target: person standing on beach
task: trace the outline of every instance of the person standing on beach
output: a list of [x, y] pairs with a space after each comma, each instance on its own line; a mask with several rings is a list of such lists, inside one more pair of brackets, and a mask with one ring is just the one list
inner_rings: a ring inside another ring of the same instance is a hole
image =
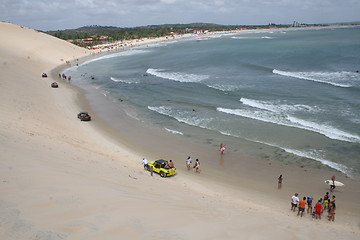
[[328, 220], [330, 221], [334, 221], [335, 217], [335, 213], [336, 207], [335, 202], [330, 202], [329, 206], [328, 215]]
[[308, 196], [307, 198], [307, 202], [308, 208], [307, 209], [307, 213], [310, 213], [311, 215], [312, 211], [312, 207], [313, 197], [312, 196]]
[[152, 177], [153, 175], [153, 166], [150, 166], [150, 173]]
[[282, 185], [283, 178], [281, 174], [278, 178], [278, 189], [281, 189]]
[[192, 161], [190, 155], [186, 160], [186, 166], [189, 171], [191, 169], [191, 165]]
[[324, 200], [323, 205], [323, 209], [324, 211], [327, 207], [328, 209], [329, 203], [330, 199], [329, 201], [330, 196], [329, 198], [329, 192], [326, 192], [326, 193], [323, 199], [324, 199], [323, 202]]
[[321, 199], [316, 203], [315, 208], [315, 215], [316, 219], [320, 218], [318, 219], [321, 220], [322, 208]]
[[[305, 210], [306, 202], [307, 204], [306, 199], [306, 197], [303, 197], [303, 199], [299, 201], [298, 206], [298, 211], [297, 216], [299, 216], [299, 214], [301, 215], [300, 216], [302, 217]], [[302, 212], [301, 213], [301, 214], [299, 213]]]
[[198, 159], [196, 159], [195, 163], [193, 168], [195, 168], [197, 173], [201, 173], [199, 172], [201, 171], [199, 167], [200, 167], [200, 163]]
[[145, 170], [147, 170], [147, 168], [149, 161], [145, 158], [143, 158], [142, 162]]
[[225, 148], [225, 144], [224, 146], [221, 142], [219, 150], [221, 153], [222, 154], [224, 154]]
[[336, 196], [334, 194], [332, 197], [331, 203], [335, 203], [336, 199]]
[[297, 207], [298, 202], [299, 202], [298, 193], [295, 193], [291, 198], [291, 210], [295, 212], [295, 211]]

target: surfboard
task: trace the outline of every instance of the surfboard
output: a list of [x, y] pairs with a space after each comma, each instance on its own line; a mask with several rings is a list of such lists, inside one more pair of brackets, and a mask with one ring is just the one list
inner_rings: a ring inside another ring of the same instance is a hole
[[[342, 184], [344, 183], [338, 181], [334, 181], [336, 187], [337, 186], [343, 186], [346, 184]], [[333, 183], [333, 181], [331, 180], [325, 180], [325, 183], [329, 185], [332, 185]]]

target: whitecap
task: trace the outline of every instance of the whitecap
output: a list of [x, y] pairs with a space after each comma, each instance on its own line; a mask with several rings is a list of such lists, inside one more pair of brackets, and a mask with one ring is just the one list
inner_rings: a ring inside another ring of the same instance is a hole
[[359, 76], [358, 76], [354, 73], [344, 71], [340, 72], [295, 72], [283, 71], [275, 69], [273, 69], [273, 73], [276, 74], [284, 76], [296, 78], [311, 81], [323, 83], [332, 85], [334, 86], [347, 88], [352, 86], [351, 81], [352, 83], [355, 79], [359, 80]]
[[241, 89], [241, 87], [239, 86], [230, 85], [218, 84], [207, 84], [208, 87], [218, 90], [225, 92], [230, 92], [235, 91]]
[[314, 113], [318, 113], [322, 111], [320, 108], [302, 104], [297, 104], [293, 105], [287, 104], [281, 104], [279, 101], [275, 102], [270, 102], [255, 100], [245, 98], [241, 98], [240, 101], [241, 102], [245, 105], [256, 108], [271, 111], [277, 113], [282, 113], [287, 112], [287, 113], [291, 112], [304, 111]]
[[114, 77], [110, 77], [111, 80], [115, 82], [119, 82], [129, 84], [138, 84], [139, 82], [134, 81], [136, 82], [134, 82], [126, 80], [120, 79]]
[[146, 73], [153, 75], [160, 78], [167, 79], [180, 82], [199, 82], [208, 78], [210, 77], [207, 75], [203, 75], [191, 74], [179, 72], [165, 72], [167, 71], [160, 69], [156, 69], [150, 68], [148, 69], [147, 69]]
[[360, 142], [360, 136], [355, 135], [338, 129], [334, 127], [323, 124], [319, 124], [314, 122], [302, 120], [289, 115], [271, 111], [265, 110], [235, 109], [217, 108], [217, 111], [242, 117], [244, 117], [270, 123], [307, 130], [321, 134], [329, 138], [342, 141], [353, 142]]

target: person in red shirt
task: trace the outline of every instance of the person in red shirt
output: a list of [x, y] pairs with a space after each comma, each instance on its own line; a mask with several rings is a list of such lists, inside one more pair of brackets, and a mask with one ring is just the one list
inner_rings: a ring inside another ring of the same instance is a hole
[[321, 219], [322, 210], [322, 206], [321, 201], [320, 199], [316, 204], [315, 207], [315, 216], [317, 220], [318, 218]]
[[305, 208], [305, 207], [307, 203], [306, 201], [306, 197], [303, 197], [303, 199], [299, 201], [298, 206], [298, 211], [297, 215], [298, 217], [301, 211], [301, 216], [302, 218]]

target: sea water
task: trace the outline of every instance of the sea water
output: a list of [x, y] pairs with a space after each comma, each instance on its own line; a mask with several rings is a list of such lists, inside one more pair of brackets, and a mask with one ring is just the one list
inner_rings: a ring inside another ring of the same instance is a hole
[[274, 147], [290, 154], [322, 164], [348, 174], [356, 175], [360, 173], [360, 27], [339, 27], [337, 28], [288, 29], [205, 36], [184, 40], [176, 40], [133, 48], [124, 52], [111, 53], [68, 70], [74, 82], [80, 86], [86, 84], [95, 86], [100, 91], [132, 109], [137, 118], [160, 130], [186, 137], [192, 141], [204, 144], [226, 143], [227, 151], [235, 150], [240, 144], [251, 143]]

